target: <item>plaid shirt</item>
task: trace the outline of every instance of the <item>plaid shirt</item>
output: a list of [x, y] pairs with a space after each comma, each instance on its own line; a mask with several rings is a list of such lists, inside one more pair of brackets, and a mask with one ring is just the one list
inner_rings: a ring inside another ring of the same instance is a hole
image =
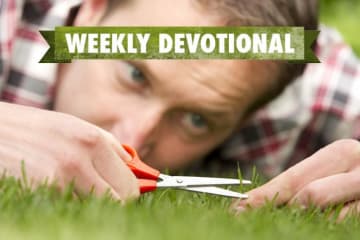
[[[337, 139], [344, 138], [353, 138], [360, 139], [360, 65], [358, 60], [347, 45], [343, 41], [337, 32], [324, 28], [319, 38], [317, 54], [321, 60], [322, 64], [308, 64], [304, 74], [290, 86], [286, 90], [281, 96], [256, 113], [246, 126], [236, 133], [219, 148], [220, 162], [227, 163], [237, 161], [245, 165], [255, 164], [266, 175], [273, 176], [306, 157], [321, 147]], [[0, 100], [8, 102], [27, 105], [45, 109], [51, 104], [54, 94], [57, 64], [39, 64], [38, 62], [48, 47], [46, 43], [39, 34], [39, 29], [51, 29], [59, 25], [64, 25], [70, 9], [78, 4], [80, 0], [0, 0]]]

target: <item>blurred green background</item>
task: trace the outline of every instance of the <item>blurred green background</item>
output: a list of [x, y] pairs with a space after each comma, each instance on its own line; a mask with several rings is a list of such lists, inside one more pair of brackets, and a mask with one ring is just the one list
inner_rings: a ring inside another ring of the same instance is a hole
[[360, 56], [360, 0], [321, 0], [320, 9], [320, 22], [328, 26], [332, 26], [341, 32], [345, 41], [351, 45], [358, 56]]

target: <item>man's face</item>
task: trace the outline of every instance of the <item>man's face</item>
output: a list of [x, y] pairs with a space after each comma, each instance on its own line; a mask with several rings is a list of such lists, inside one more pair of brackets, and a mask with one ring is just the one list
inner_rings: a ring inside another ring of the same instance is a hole
[[[158, 168], [180, 168], [201, 157], [223, 141], [238, 125], [246, 110], [259, 96], [264, 91], [267, 80], [264, 73], [264, 63], [245, 61], [219, 60], [146, 60], [140, 61], [96, 60], [91, 61], [76, 61], [71, 64], [61, 66], [59, 72], [59, 83], [55, 103], [55, 110], [71, 114], [97, 125], [113, 133], [121, 143], [125, 143], [136, 148], [143, 160]], [[80, 16], [89, 16], [89, 25], [133, 26], [194, 26], [219, 25], [220, 21], [195, 7], [194, 1], [188, 0], [177, 1], [159, 0], [154, 1], [142, 0], [134, 0], [121, 4], [100, 21], [92, 22], [89, 8], [80, 9]], [[75, 24], [84, 24], [80, 20]]]

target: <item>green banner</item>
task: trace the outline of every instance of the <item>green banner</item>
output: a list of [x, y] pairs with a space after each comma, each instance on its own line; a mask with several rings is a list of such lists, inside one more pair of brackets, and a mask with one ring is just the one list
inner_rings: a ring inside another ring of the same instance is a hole
[[56, 27], [54, 31], [41, 31], [42, 36], [46, 39], [50, 47], [40, 62], [45, 63], [68, 63], [75, 59], [247, 59], [270, 60], [282, 60], [296, 63], [303, 62], [319, 62], [311, 48], [319, 32], [315, 31], [305, 31], [303, 27]]

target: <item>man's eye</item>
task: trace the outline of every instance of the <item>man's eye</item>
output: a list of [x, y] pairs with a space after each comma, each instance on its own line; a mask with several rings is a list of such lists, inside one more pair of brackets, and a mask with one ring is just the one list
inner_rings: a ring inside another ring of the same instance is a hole
[[146, 86], [148, 82], [146, 76], [139, 68], [132, 64], [127, 62], [120, 62], [119, 75], [118, 80], [122, 83], [129, 87], [134, 89], [139, 90]]
[[187, 130], [189, 132], [193, 135], [202, 135], [208, 133], [209, 129], [209, 125], [207, 121], [204, 117], [199, 114], [195, 113], [185, 113], [182, 118], [182, 123], [183, 125]]
[[137, 68], [135, 66], [129, 65], [130, 77], [131, 75], [132, 80], [139, 84], [144, 84], [146, 81], [146, 79], [143, 73]]

